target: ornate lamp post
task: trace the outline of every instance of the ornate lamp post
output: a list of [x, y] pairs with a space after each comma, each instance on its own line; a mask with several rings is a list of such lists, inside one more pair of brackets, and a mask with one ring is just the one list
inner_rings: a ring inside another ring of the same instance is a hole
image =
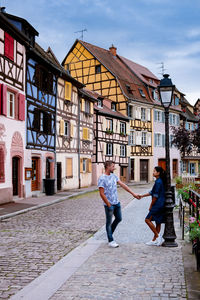
[[176, 247], [179, 245], [175, 242], [176, 236], [174, 227], [173, 212], [174, 204], [173, 204], [171, 187], [170, 166], [169, 140], [169, 108], [171, 104], [175, 87], [172, 83], [171, 79], [170, 79], [168, 74], [165, 74], [160, 82], [160, 85], [158, 86], [158, 90], [160, 97], [163, 108], [164, 106], [165, 114], [165, 140], [166, 162], [166, 171], [167, 179], [165, 197], [165, 228], [163, 237], [165, 241], [162, 245], [162, 246], [167, 247]]

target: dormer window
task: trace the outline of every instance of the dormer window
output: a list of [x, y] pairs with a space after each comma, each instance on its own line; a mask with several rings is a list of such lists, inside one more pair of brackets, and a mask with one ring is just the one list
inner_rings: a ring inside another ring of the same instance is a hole
[[145, 98], [146, 98], [146, 97], [142, 89], [139, 89], [140, 95]]
[[103, 100], [102, 99], [98, 99], [97, 105], [99, 108], [103, 108]]
[[101, 65], [96, 65], [95, 68], [95, 74], [100, 74], [101, 72]]
[[132, 91], [130, 85], [126, 84], [126, 88], [128, 93], [131, 94], [132, 94]]
[[116, 104], [117, 103], [113, 102], [111, 104], [111, 109], [112, 111], [116, 111]]

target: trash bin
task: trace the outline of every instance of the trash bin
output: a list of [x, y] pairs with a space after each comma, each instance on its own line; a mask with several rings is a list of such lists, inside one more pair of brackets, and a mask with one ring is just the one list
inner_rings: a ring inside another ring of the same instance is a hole
[[49, 179], [43, 179], [44, 183], [44, 186], [46, 195], [51, 195], [55, 194], [55, 179], [51, 178], [47, 178]]

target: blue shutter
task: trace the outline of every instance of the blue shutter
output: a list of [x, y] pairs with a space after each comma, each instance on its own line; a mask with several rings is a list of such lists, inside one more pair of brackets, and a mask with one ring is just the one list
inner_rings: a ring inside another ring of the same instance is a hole
[[157, 142], [155, 141], [157, 141], [156, 136], [156, 132], [154, 135], [154, 146], [156, 147], [157, 146]]
[[180, 117], [181, 116], [177, 115], [177, 124], [179, 127], [180, 123]]
[[172, 114], [169, 114], [169, 124], [172, 125]]
[[154, 110], [154, 121], [157, 121], [157, 117], [156, 110]]
[[162, 134], [162, 147], [165, 147], [165, 134]]
[[162, 123], [165, 123], [165, 115], [163, 111], [162, 114]]
[[189, 125], [187, 121], [185, 124], [186, 131], [187, 130], [189, 130]]

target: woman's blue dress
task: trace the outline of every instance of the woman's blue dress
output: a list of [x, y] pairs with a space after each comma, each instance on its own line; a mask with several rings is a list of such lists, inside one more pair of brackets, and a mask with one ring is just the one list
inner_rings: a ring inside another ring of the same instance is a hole
[[165, 191], [162, 179], [161, 178], [157, 178], [159, 179], [156, 179], [155, 183], [151, 191], [150, 190], [150, 195], [152, 195], [152, 197], [156, 197], [157, 199], [146, 217], [146, 219], [150, 219], [151, 216], [152, 218], [151, 220], [156, 222], [156, 224], [160, 224], [163, 223], [164, 217], [164, 211], [165, 195]]

